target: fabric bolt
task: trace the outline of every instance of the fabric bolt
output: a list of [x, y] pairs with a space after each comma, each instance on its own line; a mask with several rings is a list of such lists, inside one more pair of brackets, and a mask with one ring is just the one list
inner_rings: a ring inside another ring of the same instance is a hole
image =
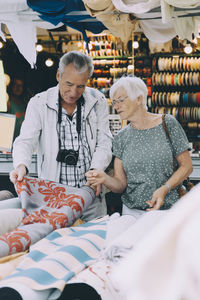
[[145, 235], [123, 261], [118, 264], [113, 271], [112, 277], [121, 291], [124, 292], [124, 299], [131, 300], [170, 300], [178, 300], [183, 299], [198, 300], [200, 292], [199, 280], [200, 276], [199, 259], [200, 244], [199, 239], [200, 229], [200, 201], [199, 194], [200, 184], [198, 184], [168, 211], [165, 216], [161, 218], [158, 226], [154, 226], [152, 230]]
[[[134, 217], [128, 215], [119, 217], [119, 215], [114, 218], [110, 217], [107, 223], [107, 229], [106, 240], [100, 254], [101, 254], [100, 258], [96, 263], [80, 272], [70, 279], [68, 283], [83, 282], [88, 284], [95, 288], [103, 300], [108, 300], [125, 299], [125, 295], [115, 282], [112, 277], [113, 270], [118, 264], [118, 262], [126, 257], [130, 251], [134, 251], [134, 247], [147, 235], [148, 235], [166, 214], [166, 211], [153, 211], [147, 213], [140, 218], [136, 222]], [[126, 280], [127, 274], [124, 276], [124, 280]]]
[[[174, 117], [170, 115], [166, 115], [165, 121], [172, 141], [172, 146], [169, 142], [164, 131], [162, 124], [152, 128], [143, 130], [137, 130], [129, 125], [121, 130], [114, 138], [113, 149], [113, 154], [121, 160], [127, 176], [127, 187], [121, 198], [124, 204], [129, 208], [133, 208], [145, 210], [148, 208], [146, 201], [152, 199], [153, 192], [167, 181], [169, 177], [171, 177], [174, 171], [173, 166], [173, 156], [176, 157], [184, 151], [189, 149], [189, 144], [186, 136], [181, 126]], [[178, 187], [168, 193], [165, 198], [165, 202], [161, 209], [169, 209], [179, 198]]]
[[[0, 287], [10, 286], [16, 284], [24, 285], [33, 290], [40, 292], [51, 290], [53, 292], [48, 299], [57, 299], [61, 294], [65, 286], [69, 279], [97, 261], [98, 257], [106, 236], [106, 225], [108, 217], [105, 217], [100, 219], [89, 222], [76, 227], [71, 227], [59, 229], [56, 230], [30, 248], [30, 252], [26, 255], [23, 261], [19, 264], [17, 269], [9, 276], [4, 279], [0, 282]], [[24, 300], [27, 300], [28, 298], [23, 297]]]
[[24, 251], [30, 247], [33, 244], [44, 237], [55, 229], [70, 226], [80, 217], [85, 209], [87, 209], [95, 198], [94, 190], [87, 186], [80, 188], [75, 188], [58, 184], [54, 182], [36, 178], [25, 177], [22, 183], [18, 181], [15, 187], [22, 204], [22, 206], [24, 213], [24, 217], [20, 225], [15, 229], [5, 234], [0, 237], [0, 257], [19, 252]]
[[76, 129], [77, 121], [76, 119], [77, 115], [77, 107], [75, 110], [72, 117], [72, 120], [69, 119], [65, 110], [62, 107], [62, 122], [60, 127], [61, 131], [60, 133], [61, 143], [61, 149], [72, 149], [79, 152], [77, 164], [77, 167], [73, 165], [68, 165], [65, 163], [61, 163], [61, 170], [60, 183], [72, 186], [81, 187], [86, 183], [85, 173], [89, 170], [91, 163], [91, 157], [88, 144], [85, 133], [85, 124], [84, 111], [84, 107], [82, 104], [81, 115], [81, 132], [79, 137]]

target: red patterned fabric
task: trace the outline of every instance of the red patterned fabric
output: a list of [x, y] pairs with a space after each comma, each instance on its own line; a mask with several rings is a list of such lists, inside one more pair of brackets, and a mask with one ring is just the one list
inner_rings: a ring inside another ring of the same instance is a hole
[[36, 178], [25, 177], [23, 181], [17, 183], [15, 187], [22, 204], [22, 208], [24, 212], [24, 217], [19, 227], [0, 237], [0, 257], [23, 251], [29, 248], [31, 244], [33, 244], [54, 230], [60, 228], [71, 226], [82, 214], [84, 210], [86, 210], [95, 198], [95, 193], [90, 187], [86, 186], [80, 188], [76, 188], [62, 185], [54, 182]]

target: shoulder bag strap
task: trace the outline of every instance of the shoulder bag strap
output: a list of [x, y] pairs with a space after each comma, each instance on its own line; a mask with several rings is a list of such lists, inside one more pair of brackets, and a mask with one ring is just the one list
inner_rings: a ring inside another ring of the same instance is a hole
[[[167, 115], [163, 114], [162, 117], [162, 124], [165, 131], [167, 137], [171, 145], [172, 145], [171, 139], [169, 133], [165, 120], [165, 116]], [[176, 164], [174, 154], [173, 156], [173, 167], [175, 171], [176, 169]], [[173, 152], [172, 153], [173, 155]]]

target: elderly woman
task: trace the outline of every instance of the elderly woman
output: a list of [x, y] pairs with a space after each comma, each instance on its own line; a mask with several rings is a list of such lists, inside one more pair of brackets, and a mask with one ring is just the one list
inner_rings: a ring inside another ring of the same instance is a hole
[[[148, 112], [146, 104], [147, 96], [147, 88], [144, 82], [140, 78], [134, 77], [122, 77], [110, 88], [110, 96], [113, 105], [122, 120], [128, 120], [129, 124], [118, 133], [114, 138], [113, 148], [114, 160], [114, 174], [112, 178], [104, 172], [97, 170], [92, 170], [86, 173], [87, 179], [89, 183], [94, 185], [103, 184], [115, 193], [122, 193], [122, 199], [123, 205], [122, 214], [132, 214], [137, 218], [145, 211], [163, 209], [169, 209], [179, 198], [179, 194], [178, 189], [183, 181], [192, 171], [192, 162], [188, 150], [189, 146], [187, 138], [182, 128], [176, 119], [170, 115], [166, 115], [164, 119], [170, 136], [170, 141], [167, 136], [163, 124], [163, 115]], [[176, 160], [177, 166], [175, 170], [172, 161]]]

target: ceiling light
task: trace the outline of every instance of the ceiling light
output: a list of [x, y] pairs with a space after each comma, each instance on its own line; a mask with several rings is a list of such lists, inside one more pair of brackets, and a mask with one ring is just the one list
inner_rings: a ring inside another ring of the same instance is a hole
[[133, 41], [132, 46], [134, 49], [138, 49], [139, 47], [139, 45], [138, 41]]
[[49, 67], [53, 66], [54, 62], [51, 58], [48, 58], [45, 62], [46, 66]]
[[186, 44], [185, 48], [184, 46], [184, 51], [187, 55], [188, 54], [192, 53], [193, 49], [191, 45], [192, 44]]
[[36, 51], [39, 52], [43, 51], [43, 46], [41, 44], [37, 44], [36, 47]]

